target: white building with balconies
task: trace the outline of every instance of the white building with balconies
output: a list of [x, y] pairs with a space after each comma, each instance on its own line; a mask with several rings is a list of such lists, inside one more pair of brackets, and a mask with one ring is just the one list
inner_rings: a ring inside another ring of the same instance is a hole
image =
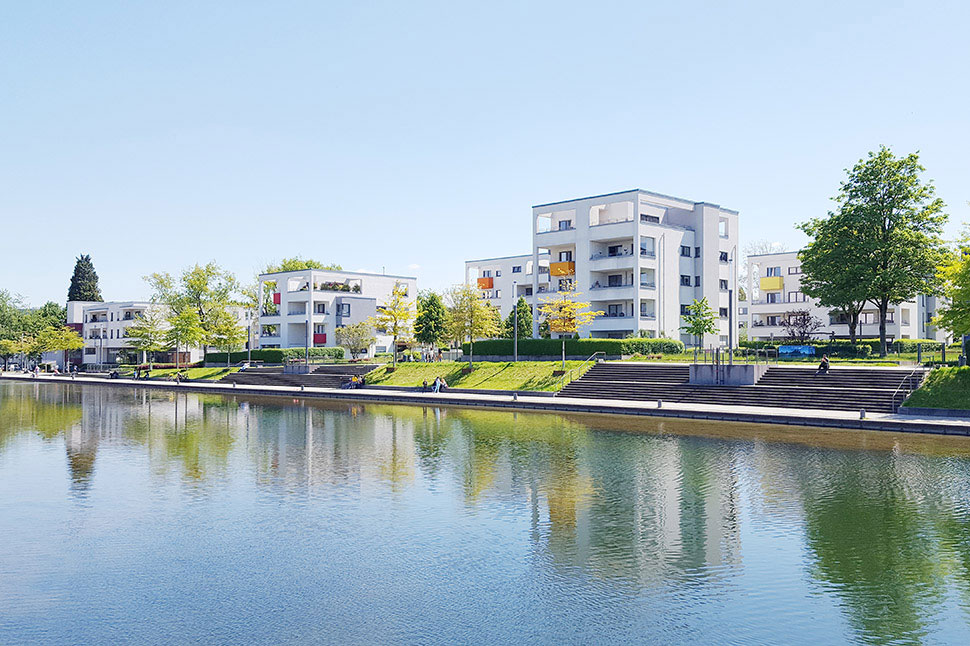
[[[844, 314], [819, 305], [817, 300], [806, 296], [801, 290], [802, 272], [798, 252], [780, 252], [748, 256], [747, 261], [747, 302], [742, 302], [739, 313], [751, 340], [782, 340], [786, 337], [785, 322], [791, 313], [806, 310], [823, 324], [812, 335], [821, 339], [831, 338], [840, 340], [849, 339], [848, 323]], [[931, 322], [938, 305], [937, 296], [918, 296], [917, 298], [891, 307], [888, 313], [887, 337], [890, 341], [900, 339], [930, 339], [943, 342], [947, 340], [947, 333], [934, 327]], [[879, 320], [877, 308], [869, 303], [862, 312], [857, 330], [858, 338], [879, 338]]]
[[[605, 312], [580, 334], [597, 338], [621, 338], [629, 335], [664, 336], [692, 343], [691, 337], [682, 332], [683, 319], [694, 299], [705, 298], [720, 318], [718, 333], [706, 336], [703, 345], [727, 345], [731, 340], [732, 301], [737, 293], [738, 212], [713, 204], [692, 201], [637, 189], [622, 192], [533, 206], [533, 249], [531, 255], [466, 261], [466, 284], [477, 284], [483, 295], [506, 315], [519, 295], [525, 297], [535, 313], [544, 295], [572, 285], [593, 308]], [[534, 335], [538, 335], [539, 317], [534, 316]]]
[[[403, 284], [410, 299], [416, 299], [417, 289], [416, 278], [402, 276], [331, 270], [308, 269], [296, 271], [263, 274], [259, 276], [259, 298], [263, 305], [258, 317], [258, 343], [261, 348], [337, 347], [336, 330], [343, 326], [365, 321], [376, 314], [379, 307], [387, 302], [396, 286]], [[392, 337], [377, 333], [377, 342], [369, 353], [391, 351]]]

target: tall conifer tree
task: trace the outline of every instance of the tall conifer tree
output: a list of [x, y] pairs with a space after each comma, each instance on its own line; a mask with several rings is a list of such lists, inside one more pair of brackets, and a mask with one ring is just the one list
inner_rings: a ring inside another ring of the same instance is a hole
[[103, 298], [100, 291], [98, 277], [91, 259], [90, 255], [82, 254], [77, 258], [69, 289], [67, 301], [85, 301], [102, 302]]

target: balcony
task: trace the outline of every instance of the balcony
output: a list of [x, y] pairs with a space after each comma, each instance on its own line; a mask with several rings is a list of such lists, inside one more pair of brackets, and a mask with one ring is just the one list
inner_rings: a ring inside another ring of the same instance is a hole
[[556, 262], [550, 263], [550, 275], [559, 277], [564, 276], [571, 276], [575, 274], [575, 262], [569, 261], [565, 261], [561, 262]]
[[313, 333], [313, 345], [325, 345], [327, 341], [327, 333]]
[[483, 277], [477, 279], [477, 285], [478, 289], [486, 290], [487, 289], [493, 289], [494, 282], [492, 277]]
[[761, 277], [759, 284], [761, 291], [781, 291], [784, 287], [783, 277], [779, 276]]
[[278, 292], [272, 294], [272, 300], [273, 304], [277, 306], [281, 304], [281, 294]]

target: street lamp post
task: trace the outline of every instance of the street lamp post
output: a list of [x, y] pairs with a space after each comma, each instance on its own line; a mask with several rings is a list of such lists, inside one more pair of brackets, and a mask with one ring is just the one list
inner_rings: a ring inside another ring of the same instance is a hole
[[512, 291], [514, 302], [513, 327], [513, 361], [517, 363], [518, 357], [517, 347], [518, 333], [518, 309], [517, 286], [517, 281], [513, 281], [512, 287]]

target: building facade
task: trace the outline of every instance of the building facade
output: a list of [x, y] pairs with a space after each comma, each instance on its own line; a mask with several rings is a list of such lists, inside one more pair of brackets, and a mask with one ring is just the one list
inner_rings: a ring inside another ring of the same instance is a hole
[[[703, 346], [726, 345], [732, 341], [732, 300], [737, 293], [738, 212], [709, 203], [692, 201], [636, 189], [622, 192], [538, 205], [532, 208], [532, 254], [466, 262], [466, 282], [474, 282], [505, 316], [517, 296], [524, 296], [536, 312], [544, 294], [573, 286], [594, 309], [605, 313], [579, 334], [596, 338], [621, 338], [631, 335], [678, 338], [689, 344], [696, 341], [681, 330], [693, 299], [705, 298], [718, 316], [718, 333], [705, 336]], [[534, 315], [534, 335], [538, 335], [539, 318]], [[513, 276], [523, 276], [512, 289]]]
[[[343, 271], [309, 269], [259, 275], [259, 299], [263, 305], [258, 317], [258, 345], [263, 348], [339, 347], [335, 331], [343, 326], [365, 321], [376, 314], [379, 307], [390, 298], [395, 287], [399, 285], [405, 286], [409, 300], [415, 300], [417, 293], [417, 278], [411, 277]], [[376, 343], [368, 353], [391, 351], [392, 338], [388, 335], [378, 334]]]
[[[829, 308], [820, 306], [816, 300], [805, 295], [801, 290], [802, 271], [797, 251], [748, 256], [747, 261], [747, 301], [740, 303], [739, 313], [750, 340], [772, 340], [786, 338], [785, 321], [793, 311], [806, 311], [823, 323], [813, 336], [822, 339], [849, 339], [848, 325], [844, 315]], [[947, 333], [934, 327], [931, 322], [938, 305], [938, 297], [920, 296], [914, 299], [891, 307], [888, 314], [887, 335], [888, 340], [905, 339], [929, 339], [946, 342]], [[858, 338], [879, 338], [879, 320], [877, 308], [869, 303], [862, 312], [857, 330]]]

